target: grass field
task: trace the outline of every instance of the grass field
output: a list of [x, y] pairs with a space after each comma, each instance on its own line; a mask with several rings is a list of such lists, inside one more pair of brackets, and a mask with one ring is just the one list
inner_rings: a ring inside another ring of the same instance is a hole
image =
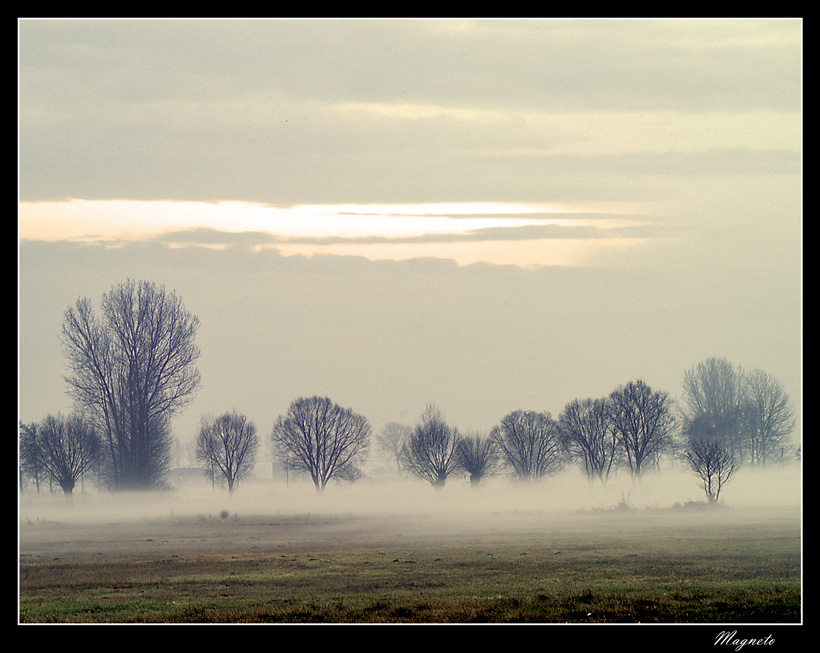
[[20, 522], [19, 619], [21, 623], [495, 623], [747, 623], [792, 624], [801, 622], [801, 536], [798, 510], [690, 509], [605, 510], [560, 514], [496, 514], [492, 517], [419, 514], [413, 515], [230, 514], [170, 516], [96, 522], [45, 520]]

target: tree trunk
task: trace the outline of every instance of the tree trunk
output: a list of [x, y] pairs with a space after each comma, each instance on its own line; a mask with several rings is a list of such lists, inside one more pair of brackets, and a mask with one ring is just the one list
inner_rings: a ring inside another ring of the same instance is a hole
[[66, 504], [71, 505], [73, 502], [73, 495], [74, 481], [65, 481], [60, 483], [61, 487], [63, 491]]

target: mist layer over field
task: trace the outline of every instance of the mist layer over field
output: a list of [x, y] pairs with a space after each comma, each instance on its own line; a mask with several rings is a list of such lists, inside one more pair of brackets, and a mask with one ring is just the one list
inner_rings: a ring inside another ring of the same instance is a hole
[[474, 489], [466, 478], [452, 478], [441, 491], [411, 479], [362, 480], [352, 485], [329, 486], [320, 496], [306, 480], [248, 480], [232, 495], [198, 479], [181, 482], [177, 490], [139, 494], [80, 492], [69, 506], [60, 494], [22, 495], [20, 510], [21, 617], [27, 621], [275, 622], [316, 621], [341, 622], [647, 622], [795, 622], [800, 619], [801, 563], [800, 479], [797, 467], [758, 473], [744, 472], [730, 482], [718, 506], [707, 506], [693, 476], [675, 468], [648, 475], [639, 485], [621, 476], [604, 487], [589, 485], [579, 472], [566, 472], [529, 487], [492, 477]]
[[[287, 482], [253, 479], [245, 480], [232, 495], [202, 479], [184, 480], [171, 490], [137, 493], [115, 493], [78, 489], [69, 505], [60, 493], [26, 491], [21, 496], [19, 510], [21, 524], [48, 521], [100, 524], [159, 519], [305, 515], [339, 517], [411, 518], [444, 524], [471, 523], [480, 526], [495, 518], [513, 518], [525, 524], [529, 518], [539, 522], [543, 517], [585, 515], [623, 511], [638, 512], [693, 512], [705, 499], [696, 476], [681, 469], [669, 469], [648, 474], [641, 482], [635, 482], [627, 475], [618, 476], [603, 486], [599, 483], [590, 484], [578, 471], [567, 471], [530, 486], [499, 477], [484, 479], [478, 487], [471, 487], [469, 481], [460, 477], [451, 478], [443, 489], [437, 490], [426, 484], [412, 479], [362, 480], [353, 484], [330, 484], [321, 495], [305, 479], [291, 479]], [[798, 465], [763, 471], [743, 470], [724, 487], [718, 510], [749, 513], [784, 510], [797, 515], [801, 504], [801, 479]]]

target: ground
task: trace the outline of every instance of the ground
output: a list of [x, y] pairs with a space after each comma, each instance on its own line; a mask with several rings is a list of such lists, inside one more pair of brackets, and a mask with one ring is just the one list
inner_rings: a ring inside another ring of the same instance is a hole
[[59, 622], [357, 622], [361, 623], [520, 622], [791, 623], [801, 623], [801, 526], [798, 506], [708, 506], [693, 501], [666, 507], [630, 507], [625, 500], [608, 507], [553, 509], [503, 507], [489, 498], [480, 507], [454, 503], [449, 509], [419, 500], [414, 507], [343, 510], [319, 499], [293, 503], [290, 510], [260, 510], [258, 505], [236, 500], [217, 502], [210, 500], [157, 510], [158, 498], [97, 498], [68, 508], [52, 500], [35, 508], [22, 503], [20, 527], [20, 621], [28, 623]]

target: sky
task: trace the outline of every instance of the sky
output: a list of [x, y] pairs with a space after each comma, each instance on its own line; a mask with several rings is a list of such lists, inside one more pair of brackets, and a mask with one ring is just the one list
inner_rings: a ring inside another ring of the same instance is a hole
[[174, 291], [199, 319], [201, 390], [172, 426], [181, 442], [193, 440], [201, 417], [234, 410], [247, 414], [266, 440], [276, 419], [298, 396], [323, 395], [368, 417], [376, 433], [388, 422], [414, 424], [427, 404], [436, 404], [458, 430], [486, 432], [514, 409], [559, 412], [573, 398], [601, 397], [637, 378], [677, 398], [685, 370], [714, 355], [774, 375], [800, 408], [802, 376], [802, 20], [793, 19], [525, 19], [332, 19], [176, 20], [21, 19], [18, 24], [18, 302], [19, 420], [28, 423], [70, 409], [59, 337], [64, 311], [81, 296], [95, 300], [127, 278], [147, 279]]

